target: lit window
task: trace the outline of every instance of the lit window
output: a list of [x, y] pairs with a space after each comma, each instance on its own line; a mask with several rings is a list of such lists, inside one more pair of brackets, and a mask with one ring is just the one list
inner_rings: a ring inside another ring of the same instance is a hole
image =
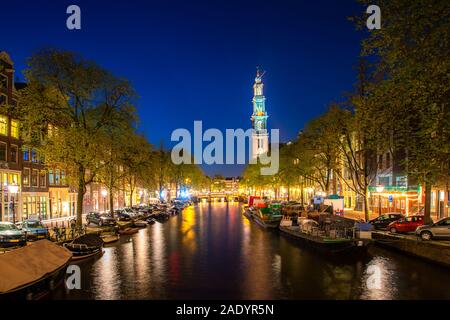
[[37, 151], [36, 150], [32, 150], [31, 154], [32, 156], [32, 161], [33, 163], [37, 163], [38, 161]]
[[58, 185], [60, 184], [60, 171], [61, 170], [57, 169], [55, 171], [55, 184]]
[[61, 170], [61, 185], [65, 185], [66, 184], [65, 175], [65, 170]]
[[22, 175], [23, 179], [23, 185], [25, 186], [29, 186], [30, 182], [30, 169], [26, 168], [24, 170], [23, 177]]
[[11, 120], [11, 137], [18, 139], [19, 137], [19, 124], [17, 120]]
[[40, 186], [41, 187], [45, 187], [46, 185], [46, 173], [45, 171], [41, 171], [40, 174], [39, 182]]
[[0, 116], [0, 134], [5, 135], [5, 137], [8, 133], [8, 120], [7, 116], [1, 115]]
[[52, 185], [54, 184], [54, 178], [53, 169], [49, 169], [49, 184]]
[[23, 160], [25, 161], [29, 161], [29, 151], [28, 149], [24, 149], [23, 152]]
[[31, 181], [31, 183], [33, 187], [37, 187], [38, 185], [38, 170], [32, 170]]

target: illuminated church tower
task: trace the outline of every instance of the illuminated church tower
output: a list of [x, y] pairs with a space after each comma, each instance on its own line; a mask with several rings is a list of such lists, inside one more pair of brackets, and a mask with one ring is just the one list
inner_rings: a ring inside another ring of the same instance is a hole
[[253, 90], [254, 88], [253, 107], [253, 113], [251, 118], [253, 131], [252, 138], [252, 158], [255, 158], [260, 155], [268, 152], [269, 148], [269, 140], [267, 126], [267, 122], [268, 116], [266, 112], [265, 105], [265, 99], [264, 95], [263, 90], [264, 85], [262, 81], [262, 76], [263, 78], [265, 72], [261, 72], [258, 67]]

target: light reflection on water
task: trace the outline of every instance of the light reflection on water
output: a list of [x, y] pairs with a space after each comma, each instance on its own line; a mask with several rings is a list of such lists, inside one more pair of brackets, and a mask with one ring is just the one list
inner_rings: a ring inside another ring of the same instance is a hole
[[[60, 294], [57, 298], [114, 299], [323, 299], [406, 299], [437, 298], [450, 299], [450, 273], [446, 270], [426, 263], [373, 247], [368, 257], [358, 260], [337, 259], [325, 256], [282, 236], [276, 231], [265, 231], [242, 216], [238, 203], [205, 204], [188, 208], [181, 214], [164, 223], [155, 223], [135, 235], [122, 237], [118, 243], [106, 248], [102, 258], [81, 263], [83, 279], [83, 290]], [[374, 266], [380, 269], [381, 275], [379, 289], [368, 286], [369, 270]]]

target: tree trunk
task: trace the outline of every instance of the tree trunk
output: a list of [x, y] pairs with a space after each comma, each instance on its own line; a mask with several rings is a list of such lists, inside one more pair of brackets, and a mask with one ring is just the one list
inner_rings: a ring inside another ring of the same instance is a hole
[[365, 220], [367, 223], [370, 219], [369, 211], [368, 198], [367, 194], [368, 195], [367, 189], [366, 187], [366, 191], [364, 195], [364, 201], [363, 205], [364, 209]]
[[110, 212], [112, 217], [114, 217], [114, 202], [113, 191], [111, 188], [109, 191], [109, 196]]
[[82, 226], [83, 203], [83, 202], [85, 190], [85, 171], [84, 167], [80, 166], [79, 165], [78, 172], [78, 183], [77, 204], [77, 214], [76, 223], [78, 227]]
[[132, 207], [133, 205], [133, 195], [134, 191], [132, 190], [130, 190], [130, 206], [128, 207]]
[[431, 223], [431, 201], [432, 187], [430, 183], [429, 182], [425, 182], [425, 198], [424, 217], [424, 224], [427, 224]]

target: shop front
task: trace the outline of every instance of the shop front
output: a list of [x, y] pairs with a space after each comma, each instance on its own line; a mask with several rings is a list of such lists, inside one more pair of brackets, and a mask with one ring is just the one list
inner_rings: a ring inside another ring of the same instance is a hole
[[6, 170], [0, 170], [0, 183], [1, 187], [0, 192], [0, 221], [16, 222], [22, 220], [20, 207], [21, 207], [21, 173], [20, 171]]
[[68, 217], [76, 215], [77, 193], [67, 187], [49, 187], [49, 215], [51, 219], [58, 218]]
[[369, 187], [370, 195], [370, 208], [372, 212], [377, 214], [392, 213], [401, 213], [407, 216], [417, 214], [420, 212], [421, 205], [420, 188], [416, 187], [401, 187], [390, 186], [381, 188], [379, 187]]

